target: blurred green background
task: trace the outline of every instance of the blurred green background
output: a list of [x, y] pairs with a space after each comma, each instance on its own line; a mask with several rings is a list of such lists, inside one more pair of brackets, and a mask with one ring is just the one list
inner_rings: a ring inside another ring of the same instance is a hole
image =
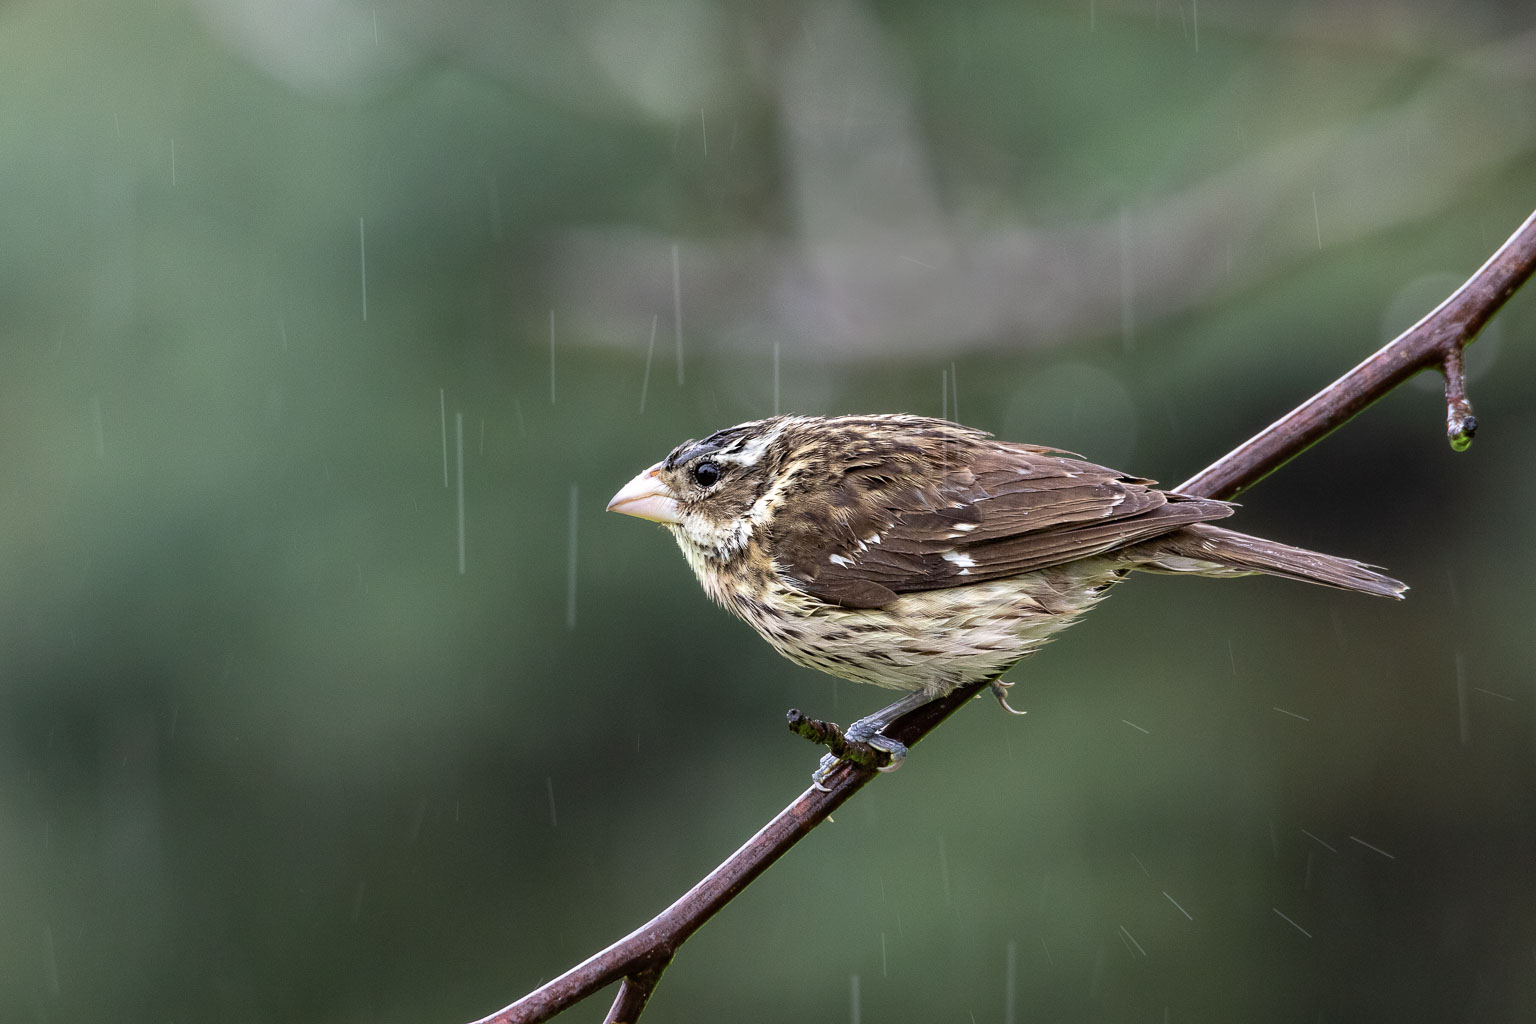
[[[0, 8], [0, 1021], [461, 1021], [490, 1012], [622, 935], [671, 901], [804, 787], [817, 753], [783, 728], [786, 707], [847, 722], [888, 696], [792, 667], [704, 597], [666, 534], [602, 509], [619, 485], [683, 439], [775, 411], [948, 413], [1007, 438], [1056, 445], [1173, 485], [1235, 445], [1429, 310], [1536, 206], [1536, 16], [1526, 2], [894, 4], [492, 3], [31, 1]], [[1536, 293], [1526, 289], [1471, 351], [1481, 436], [1465, 456], [1445, 445], [1437, 379], [1403, 389], [1245, 496], [1238, 527], [1384, 565], [1414, 588], [1403, 605], [1276, 581], [1139, 578], [1012, 677], [1022, 720], [978, 702], [855, 800], [703, 930], [668, 971], [647, 1021], [1147, 1021], [1530, 1020], [1536, 1001], [1536, 650], [1534, 646]], [[458, 554], [460, 422], [465, 554]], [[568, 1018], [601, 1019], [605, 995]]]

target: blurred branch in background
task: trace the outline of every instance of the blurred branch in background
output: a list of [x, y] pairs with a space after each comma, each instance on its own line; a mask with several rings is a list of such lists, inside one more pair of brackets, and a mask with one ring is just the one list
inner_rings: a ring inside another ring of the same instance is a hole
[[[1461, 380], [1461, 351], [1536, 269], [1536, 216], [1534, 212], [1467, 282], [1410, 329], [1282, 419], [1180, 486], [1180, 492], [1226, 498], [1249, 486], [1313, 444], [1423, 368], [1440, 366], [1446, 378], [1449, 435], [1453, 447], [1464, 450], [1476, 428]], [[636, 1020], [677, 950], [711, 917], [876, 775], [876, 769], [844, 760], [825, 777], [825, 790], [816, 785], [804, 792], [726, 860], [666, 910], [634, 932], [511, 1005], [475, 1024], [524, 1024], [545, 1020], [616, 980], [624, 981], [607, 1019], [614, 1024]], [[966, 685], [907, 714], [884, 731], [911, 747], [987, 686], [987, 682]], [[872, 749], [861, 760], [871, 763]]]
[[[576, 311], [573, 335], [599, 345], [631, 347], [640, 325], [673, 306], [674, 249], [685, 280], [690, 331], [746, 348], [777, 339], [788, 354], [847, 359], [1058, 345], [1077, 338], [1124, 334], [1272, 279], [1323, 248], [1344, 245], [1443, 214], [1536, 147], [1536, 36], [1529, 28], [1490, 44], [1454, 32], [1405, 34], [1382, 11], [1303, 4], [1266, 22], [1259, 10], [1201, 11], [1205, 32], [1260, 41], [1260, 58], [1233, 68], [1226, 86], [1203, 99], [1196, 121], [1205, 126], [1147, 168], [1121, 169], [1114, 192], [1088, 195], [1096, 216], [1031, 210], [1031, 224], [951, 187], [944, 125], [924, 120], [922, 67], [881, 20], [890, 13], [849, 2], [735, 10], [682, 3], [652, 17], [619, 4], [583, 3], [550, 8], [469, 2], [427, 12], [383, 5], [388, 32], [378, 36], [379, 9], [343, 2], [293, 6], [297, 18], [272, 18], [264, 6], [232, 0], [199, 0], [208, 26], [268, 73], [306, 91], [349, 98], [377, 93], [441, 55], [505, 85], [594, 116], [671, 126], [693, 146], [721, 155], [734, 148], [744, 120], [772, 133], [784, 207], [723, 236], [682, 238], [632, 222], [565, 228], [552, 244], [547, 272], [554, 304]], [[1351, 77], [1316, 115], [1299, 121], [1274, 96], [1315, 91], [1316, 51], [1351, 54]], [[383, 39], [388, 45], [317, 52], [321, 24]], [[996, 164], [1021, 159], [1001, 140], [981, 157]], [[1018, 183], [1025, 169], [998, 178]]]
[[[772, 78], [792, 228], [789, 233], [681, 242], [691, 330], [751, 346], [770, 337], [819, 356], [853, 359], [1060, 344], [1074, 338], [1123, 334], [1129, 344], [1138, 322], [1146, 325], [1271, 279], [1324, 246], [1353, 242], [1435, 214], [1461, 201], [1470, 184], [1520, 159], [1536, 142], [1536, 32], [1449, 59], [1388, 107], [1371, 90], [1359, 90], [1328, 125], [1225, 154], [1128, 190], [1117, 211], [1095, 220], [1041, 227], [1008, 222], [1008, 214], [980, 216], [941, 193], [939, 169], [903, 74], [871, 18], [847, 4], [810, 11], [812, 25], [777, 58]], [[636, 325], [670, 306], [672, 238], [629, 227], [593, 227], [564, 238], [553, 272], [560, 303], [581, 309], [588, 334], [600, 341], [632, 347]], [[1254, 69], [1245, 69], [1209, 105], [1201, 120], [1231, 126], [1235, 138], [1265, 118]], [[1376, 89], [1395, 88], [1389, 70]]]

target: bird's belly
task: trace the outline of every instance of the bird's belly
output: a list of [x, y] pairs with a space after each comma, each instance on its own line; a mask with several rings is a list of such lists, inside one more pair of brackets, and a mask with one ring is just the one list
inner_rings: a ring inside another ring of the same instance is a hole
[[740, 613], [775, 649], [795, 663], [853, 681], [939, 695], [965, 683], [992, 678], [1043, 644], [1098, 600], [1119, 575], [1109, 566], [1093, 572], [1081, 563], [1069, 574], [1049, 570], [1008, 579], [903, 595], [880, 610], [843, 609], [800, 594], [775, 599], [772, 605], [739, 608]]

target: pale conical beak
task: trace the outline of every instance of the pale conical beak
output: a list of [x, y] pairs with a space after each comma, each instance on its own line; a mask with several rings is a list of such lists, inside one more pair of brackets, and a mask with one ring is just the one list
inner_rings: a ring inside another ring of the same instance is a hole
[[607, 510], [666, 524], [678, 524], [682, 522], [679, 506], [672, 492], [658, 477], [663, 464], [658, 463], [639, 474], [622, 488], [608, 503]]

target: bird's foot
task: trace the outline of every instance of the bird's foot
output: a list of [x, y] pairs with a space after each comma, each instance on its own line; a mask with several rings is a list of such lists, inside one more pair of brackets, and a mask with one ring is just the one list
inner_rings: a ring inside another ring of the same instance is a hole
[[845, 732], [845, 738], [851, 742], [865, 744], [890, 755], [893, 763], [881, 769], [886, 771], [893, 770], [908, 751], [908, 747], [899, 741], [884, 735], [882, 730], [889, 724], [889, 720], [879, 714], [855, 721]]
[[1005, 682], [999, 678], [991, 681], [990, 689], [1002, 709], [1013, 715], [1024, 715], [1028, 712], [1013, 708], [1007, 701], [1008, 692], [1013, 686], [1014, 682]]
[[840, 762], [847, 761], [882, 772], [895, 771], [909, 751], [906, 745], [881, 733], [890, 720], [877, 714], [853, 723], [846, 732], [833, 723], [812, 719], [796, 710], [791, 710], [787, 717], [790, 729], [805, 738], [829, 748], [830, 753], [823, 756], [812, 777], [815, 788], [826, 792], [825, 780]]
[[[899, 768], [907, 755], [909, 747], [897, 740], [877, 733], [865, 736], [855, 736], [854, 731], [860, 723], [856, 722], [845, 734], [846, 743], [841, 754], [829, 752], [822, 757], [817, 769], [813, 772], [812, 781], [814, 788], [825, 792], [830, 790], [824, 783], [831, 772], [844, 760], [870, 767], [881, 773], [893, 772]], [[872, 752], [873, 757], [860, 756], [865, 751]]]

